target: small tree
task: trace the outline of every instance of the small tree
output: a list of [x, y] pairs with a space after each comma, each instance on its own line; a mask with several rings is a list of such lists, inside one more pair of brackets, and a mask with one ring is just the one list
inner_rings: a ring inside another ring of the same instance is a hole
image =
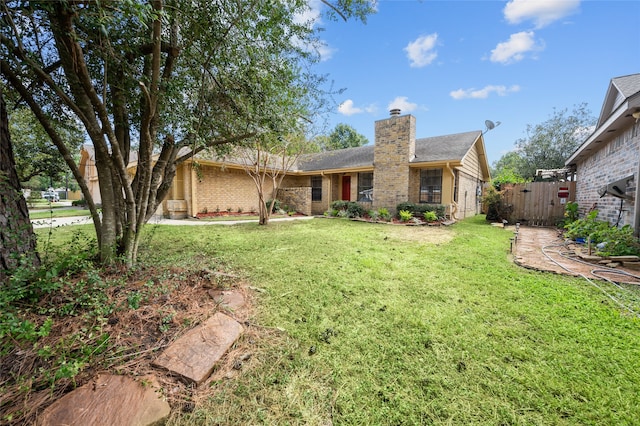
[[[277, 197], [277, 193], [284, 178], [301, 155], [309, 149], [308, 144], [302, 134], [295, 134], [284, 137], [278, 136], [272, 132], [257, 138], [253, 144], [237, 147], [234, 152], [246, 172], [254, 182], [258, 194], [259, 220], [259, 225], [267, 225], [274, 207]], [[272, 188], [270, 194], [266, 194], [268, 187]]]

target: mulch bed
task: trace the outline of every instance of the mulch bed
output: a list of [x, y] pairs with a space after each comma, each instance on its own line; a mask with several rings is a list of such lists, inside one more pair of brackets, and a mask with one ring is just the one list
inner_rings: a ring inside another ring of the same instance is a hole
[[[63, 288], [46, 296], [38, 303], [39, 309], [31, 309], [21, 319], [28, 319], [36, 325], [42, 325], [48, 317], [53, 319], [53, 325], [48, 335], [39, 338], [36, 344], [25, 342], [3, 342], [3, 346], [12, 348], [0, 356], [0, 424], [33, 424], [39, 412], [66, 393], [88, 382], [99, 373], [121, 374], [142, 377], [150, 373], [156, 376], [167, 391], [166, 396], [174, 412], [193, 409], [193, 388], [150, 365], [160, 352], [189, 329], [201, 323], [222, 308], [215, 296], [218, 289], [232, 289], [243, 293], [246, 303], [242, 311], [226, 312], [248, 327], [249, 299], [245, 284], [236, 276], [224, 272], [205, 270], [189, 271], [182, 269], [142, 268], [129, 275], [123, 271], [113, 270], [101, 276], [102, 280], [116, 283], [103, 288], [114, 307], [113, 312], [106, 318], [100, 318], [79, 308], [73, 315], [57, 315], [59, 306], [70, 301], [72, 286], [87, 277], [67, 278]], [[66, 361], [68, 367], [78, 368], [78, 373], [71, 378], [54, 378]], [[223, 359], [222, 371], [233, 369], [233, 360]], [[132, 295], [147, 295], [135, 303], [136, 309], [131, 308]], [[86, 359], [85, 364], [73, 367], [73, 360]], [[61, 351], [67, 359], [61, 359]]]

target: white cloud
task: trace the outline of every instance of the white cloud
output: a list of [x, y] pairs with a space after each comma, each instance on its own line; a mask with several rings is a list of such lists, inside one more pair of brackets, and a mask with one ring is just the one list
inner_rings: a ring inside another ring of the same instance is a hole
[[321, 4], [320, 0], [312, 0], [307, 3], [307, 8], [305, 8], [304, 12], [295, 14], [292, 20], [297, 24], [306, 24], [310, 27], [321, 23]]
[[527, 52], [542, 50], [542, 44], [536, 44], [536, 43], [533, 31], [524, 31], [511, 35], [508, 41], [499, 43], [491, 52], [490, 60], [493, 62], [498, 62], [506, 64], [522, 60]]
[[342, 114], [348, 116], [361, 113], [364, 111], [362, 108], [356, 107], [355, 108], [354, 103], [351, 99], [347, 99], [347, 100], [340, 104], [338, 108], [338, 111]]
[[409, 58], [411, 67], [423, 67], [429, 64], [435, 60], [437, 56], [437, 52], [434, 50], [437, 43], [438, 37], [437, 32], [432, 34], [418, 37], [415, 41], [410, 42], [404, 49], [407, 53], [407, 57]]
[[512, 0], [508, 2], [503, 11], [505, 19], [512, 24], [516, 24], [529, 20], [533, 21], [536, 28], [541, 28], [548, 25], [573, 13], [580, 7], [581, 0]]
[[326, 61], [332, 58], [333, 54], [338, 50], [331, 47], [327, 44], [323, 42], [316, 48], [316, 50], [320, 57], [320, 61]]
[[387, 108], [388, 110], [395, 109], [400, 109], [402, 113], [411, 112], [418, 108], [418, 104], [414, 103], [408, 101], [408, 97], [403, 96], [399, 96], [389, 103]]
[[[323, 5], [320, 0], [310, 0], [307, 3], [303, 11], [294, 15], [293, 20], [296, 24], [307, 26], [309, 28], [314, 28], [314, 27], [322, 24], [321, 9]], [[325, 40], [319, 40], [312, 45], [304, 44], [296, 38], [294, 41], [299, 47], [310, 51], [314, 51], [318, 54], [320, 61], [326, 61], [330, 59], [336, 51], [336, 49], [328, 45]]]
[[481, 89], [477, 90], [475, 88], [467, 89], [460, 89], [450, 92], [450, 96], [455, 100], [468, 99], [485, 99], [489, 97], [491, 93], [495, 93], [499, 96], [505, 96], [511, 93], [518, 92], [521, 88], [517, 85], [513, 85], [509, 87], [502, 85], [488, 85]]

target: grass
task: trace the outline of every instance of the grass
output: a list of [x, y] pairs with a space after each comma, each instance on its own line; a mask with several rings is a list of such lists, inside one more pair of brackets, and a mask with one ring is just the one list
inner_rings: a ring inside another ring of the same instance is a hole
[[66, 217], [85, 216], [89, 216], [91, 212], [87, 209], [79, 208], [72, 208], [62, 209], [59, 207], [53, 207], [46, 210], [32, 210], [28, 213], [31, 220], [46, 219], [53, 218]]
[[235, 380], [219, 384], [218, 393], [192, 414], [175, 420], [173, 424], [258, 424], [430, 424], [632, 424], [637, 422], [640, 385], [640, 337], [637, 318], [624, 317], [602, 294], [578, 279], [523, 270], [509, 262], [507, 250], [510, 233], [486, 225], [480, 217], [443, 229], [432, 230], [435, 236], [416, 241], [410, 234], [417, 229], [328, 220], [270, 225], [264, 229], [251, 225], [228, 229], [208, 228], [197, 235], [158, 227], [146, 256], [156, 256], [161, 247], [175, 247], [175, 251], [161, 253], [165, 261], [189, 264], [189, 256], [177, 247], [191, 247], [194, 253], [218, 258], [246, 272], [254, 285], [267, 290], [259, 295], [258, 323], [287, 330], [272, 346], [262, 352], [256, 366]]
[[[521, 269], [508, 259], [509, 231], [487, 225], [480, 216], [447, 228], [401, 227], [336, 220], [275, 222], [264, 228], [252, 223], [227, 227], [187, 227], [147, 226], [140, 262], [193, 268], [211, 263], [241, 271], [256, 289], [256, 312], [249, 328], [261, 330], [260, 339], [250, 332], [239, 344], [250, 348], [252, 356], [235, 379], [214, 381], [201, 395], [191, 413], [173, 413], [169, 425], [223, 424], [386, 425], [452, 424], [529, 425], [637, 424], [640, 401], [640, 338], [638, 318], [623, 314], [604, 294], [579, 279]], [[73, 232], [69, 228], [56, 230], [56, 241], [65, 240]]]

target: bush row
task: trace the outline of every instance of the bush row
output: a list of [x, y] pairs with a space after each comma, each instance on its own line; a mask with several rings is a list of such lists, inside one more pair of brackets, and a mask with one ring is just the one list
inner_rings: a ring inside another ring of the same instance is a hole
[[[336, 217], [361, 218], [366, 215], [375, 220], [381, 219], [384, 220], [391, 220], [391, 216], [387, 208], [383, 208], [376, 210], [366, 210], [363, 206], [356, 202], [338, 200], [331, 203], [330, 209], [325, 215]], [[433, 220], [440, 219], [445, 217], [445, 208], [443, 205], [423, 204], [417, 204], [408, 202], [404, 202], [397, 205], [396, 209], [398, 213], [396, 217], [402, 219], [399, 212], [406, 212], [410, 213], [412, 217], [420, 218], [427, 217]], [[429, 212], [427, 216], [424, 215]], [[435, 214], [435, 219], [433, 217]]]

